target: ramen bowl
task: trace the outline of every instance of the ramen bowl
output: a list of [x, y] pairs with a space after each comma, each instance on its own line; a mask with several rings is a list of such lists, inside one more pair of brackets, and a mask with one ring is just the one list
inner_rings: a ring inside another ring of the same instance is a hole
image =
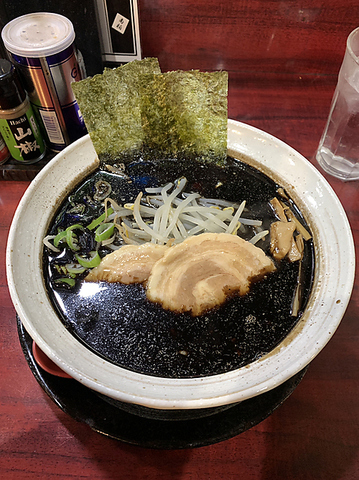
[[303, 156], [278, 139], [253, 127], [229, 119], [228, 124], [228, 154], [236, 158], [243, 158], [285, 188], [302, 212], [312, 233], [315, 253], [315, 269], [311, 293], [304, 312], [297, 324], [281, 343], [269, 353], [241, 368], [219, 374], [190, 378], [167, 378], [135, 372], [111, 363], [78, 341], [62, 323], [48, 296], [42, 271], [43, 239], [60, 204], [79, 182], [98, 167], [98, 160], [89, 136], [81, 138], [56, 156], [35, 178], [19, 203], [10, 230], [7, 249], [7, 275], [10, 294], [17, 313], [26, 330], [39, 347], [56, 365], [73, 378], [112, 402], [140, 408], [162, 410], [169, 412], [199, 410], [209, 412], [238, 403], [274, 389], [304, 369], [324, 347], [333, 335], [345, 312], [353, 288], [355, 259], [353, 240], [348, 220], [340, 202], [326, 180]]

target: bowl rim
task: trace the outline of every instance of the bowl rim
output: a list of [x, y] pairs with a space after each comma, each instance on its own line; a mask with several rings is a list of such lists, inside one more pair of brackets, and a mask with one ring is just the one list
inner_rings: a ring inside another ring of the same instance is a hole
[[[286, 189], [302, 211], [313, 233], [316, 265], [312, 292], [305, 312], [293, 330], [273, 351], [245, 367], [218, 375], [181, 379], [171, 379], [135, 373], [108, 362], [89, 350], [72, 336], [58, 318], [47, 295], [41, 272], [42, 240], [53, 215], [53, 211], [79, 181], [98, 166], [98, 160], [89, 135], [82, 137], [54, 157], [32, 181], [19, 203], [10, 228], [6, 254], [6, 266], [8, 285], [12, 302], [26, 330], [44, 353], [65, 372], [88, 387], [113, 399], [158, 409], [188, 409], [213, 407], [238, 402], [253, 397], [278, 386], [306, 367], [324, 347], [333, 335], [341, 320], [350, 299], [355, 273], [355, 255], [353, 238], [346, 214], [339, 200], [329, 184], [315, 167], [299, 153], [277, 138], [252, 126], [233, 120], [228, 120], [228, 151], [239, 158], [249, 157], [251, 164], [271, 177]], [[23, 275], [23, 271], [38, 272], [38, 275]], [[34, 240], [29, 244], [28, 237]], [[27, 233], [27, 240], [22, 237]]]

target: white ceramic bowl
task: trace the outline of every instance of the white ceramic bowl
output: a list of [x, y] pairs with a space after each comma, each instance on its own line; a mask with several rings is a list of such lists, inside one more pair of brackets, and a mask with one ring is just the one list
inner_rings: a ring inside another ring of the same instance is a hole
[[88, 135], [81, 138], [56, 156], [35, 178], [24, 195], [16, 211], [9, 234], [7, 252], [7, 276], [12, 301], [25, 328], [40, 348], [63, 370], [88, 387], [113, 399], [157, 409], [193, 409], [213, 407], [235, 403], [263, 393], [283, 383], [304, 368], [321, 350], [333, 335], [341, 320], [347, 306], [353, 288], [355, 260], [353, 239], [346, 215], [338, 199], [329, 185], [316, 169], [300, 154], [276, 138], [255, 128], [229, 119], [228, 126], [228, 150], [234, 157], [243, 154], [252, 158], [251, 163], [286, 188], [303, 213], [313, 233], [315, 248], [315, 279], [308, 306], [298, 324], [282, 343], [270, 353], [247, 366], [224, 374], [199, 378], [171, 379], [139, 374], [119, 367], [102, 359], [76, 340], [63, 325], [54, 310], [46, 292], [41, 271], [43, 239], [56, 208], [77, 183], [97, 166], [96, 154]]

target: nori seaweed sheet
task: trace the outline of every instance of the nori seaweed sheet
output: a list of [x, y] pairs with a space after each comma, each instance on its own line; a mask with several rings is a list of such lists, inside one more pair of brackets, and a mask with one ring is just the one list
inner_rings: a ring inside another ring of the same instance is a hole
[[136, 156], [147, 160], [172, 158], [207, 161], [218, 164], [225, 163], [227, 156], [227, 110], [228, 76], [226, 71], [208, 72], [201, 72], [197, 70], [167, 72], [162, 74], [156, 57], [134, 61], [114, 69], [106, 68], [102, 74], [71, 84], [95, 149], [102, 163], [112, 164], [132, 161]]
[[157, 58], [148, 58], [140, 61], [136, 60], [114, 69], [106, 68], [103, 73], [72, 84], [72, 88], [82, 114], [95, 149], [100, 159], [106, 160], [109, 164], [114, 160], [121, 160], [121, 157], [134, 155], [142, 148], [143, 138], [143, 131], [141, 121], [141, 113], [139, 91], [139, 82], [140, 74], [147, 73], [161, 73]]
[[210, 72], [201, 72], [197, 70], [190, 71], [173, 71], [155, 75], [151, 74], [141, 75], [140, 81], [142, 124], [144, 132], [144, 143], [145, 153], [149, 152], [150, 160], [154, 157], [165, 158], [194, 158], [219, 164], [225, 162], [227, 155], [227, 111], [228, 73], [224, 71]]

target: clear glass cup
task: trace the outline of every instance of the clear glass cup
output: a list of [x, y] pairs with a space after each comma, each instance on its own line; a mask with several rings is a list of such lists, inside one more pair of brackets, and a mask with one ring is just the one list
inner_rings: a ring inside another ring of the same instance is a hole
[[338, 178], [345, 180], [354, 180], [359, 179], [359, 27], [348, 36], [345, 54], [338, 77], [337, 85], [334, 94], [327, 123], [325, 128], [316, 154], [316, 158], [320, 166], [328, 173]]

